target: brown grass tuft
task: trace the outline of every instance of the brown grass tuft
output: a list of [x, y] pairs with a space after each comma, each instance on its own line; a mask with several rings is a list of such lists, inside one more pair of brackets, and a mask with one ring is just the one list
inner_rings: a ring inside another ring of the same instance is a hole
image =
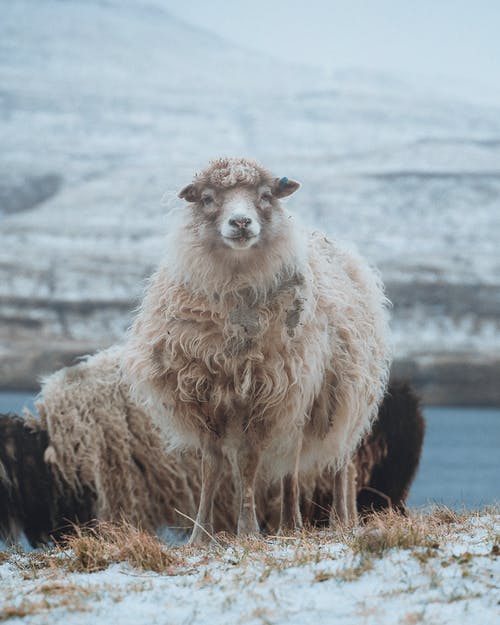
[[68, 556], [68, 548], [75, 555], [67, 557], [66, 564], [71, 571], [82, 572], [93, 572], [105, 569], [112, 563], [125, 562], [138, 569], [171, 574], [177, 574], [179, 568], [185, 565], [185, 561], [178, 555], [164, 545], [154, 536], [125, 522], [118, 524], [101, 522], [92, 527], [75, 528], [75, 534], [65, 537], [63, 542], [58, 546], [58, 550]]
[[363, 528], [347, 540], [354, 553], [375, 553], [380, 554], [388, 549], [395, 548], [409, 549], [417, 547], [424, 547], [436, 550], [439, 546], [439, 523], [432, 518], [423, 515], [411, 516], [403, 516], [391, 510], [374, 514]]
[[448, 507], [443, 505], [432, 509], [428, 517], [438, 523], [447, 525], [463, 523], [465, 520], [470, 519], [471, 514], [469, 510], [469, 512], [465, 512], [460, 513]]

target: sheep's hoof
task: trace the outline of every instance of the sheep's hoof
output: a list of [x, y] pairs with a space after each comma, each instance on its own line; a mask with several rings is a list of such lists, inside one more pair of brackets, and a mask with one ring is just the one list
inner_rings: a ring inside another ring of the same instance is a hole
[[358, 519], [357, 515], [353, 517], [347, 516], [341, 519], [339, 517], [337, 514], [330, 514], [329, 524], [330, 528], [338, 529], [339, 528], [346, 530], [350, 530], [355, 529], [358, 525]]
[[237, 536], [241, 538], [245, 537], [250, 538], [254, 537], [255, 538], [259, 537], [260, 535], [260, 530], [242, 530], [238, 529]]
[[260, 536], [260, 529], [257, 521], [258, 520], [254, 519], [249, 521], [239, 521], [238, 524], [237, 533], [238, 537], [256, 537]]
[[302, 530], [303, 526], [300, 510], [298, 508], [291, 510], [283, 509], [281, 517], [278, 531], [278, 535], [279, 535]]
[[277, 535], [284, 535], [289, 534], [295, 532], [300, 532], [303, 528], [302, 519], [301, 518], [291, 521], [281, 523], [278, 530]]

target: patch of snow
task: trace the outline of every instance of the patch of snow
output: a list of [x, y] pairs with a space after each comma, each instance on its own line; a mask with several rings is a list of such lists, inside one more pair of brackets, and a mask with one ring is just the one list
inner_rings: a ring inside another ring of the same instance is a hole
[[323, 533], [314, 552], [303, 558], [294, 540], [266, 539], [268, 550], [264, 558], [260, 552], [229, 546], [223, 553], [203, 550], [187, 559], [185, 568], [172, 575], [141, 572], [124, 565], [116, 564], [103, 571], [91, 574], [59, 572], [41, 569], [36, 576], [23, 575], [23, 567], [29, 566], [24, 555], [14, 555], [0, 567], [1, 597], [0, 610], [26, 610], [22, 622], [31, 625], [49, 622], [73, 625], [118, 623], [122, 625], [208, 623], [212, 625], [258, 624], [264, 623], [302, 625], [336, 622], [355, 625], [375, 622], [379, 625], [428, 622], [454, 625], [493, 622], [498, 615], [498, 581], [500, 577], [500, 557], [492, 553], [493, 537], [500, 529], [500, 517], [486, 514], [467, 527], [459, 527], [430, 554], [424, 548], [392, 549], [373, 559], [372, 566], [362, 570], [367, 555], [354, 555], [346, 545], [326, 540]]

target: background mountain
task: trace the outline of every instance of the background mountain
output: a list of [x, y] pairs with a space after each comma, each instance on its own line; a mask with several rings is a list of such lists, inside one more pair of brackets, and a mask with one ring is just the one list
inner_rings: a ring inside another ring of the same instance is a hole
[[244, 155], [257, 158], [278, 174], [299, 179], [304, 185], [289, 207], [304, 220], [337, 238], [353, 241], [381, 270], [394, 306], [393, 321], [397, 372], [412, 377], [424, 391], [427, 400], [438, 403], [500, 404], [500, 108], [479, 106], [418, 89], [404, 79], [360, 70], [330, 73], [277, 61], [231, 44], [210, 33], [189, 26], [162, 9], [160, 2], [134, 1], [18, 0], [3, 4], [0, 25], [0, 384], [1, 388], [34, 388], [38, 377], [83, 354], [121, 339], [146, 278], [162, 254], [169, 210], [176, 205], [176, 193], [209, 158], [220, 155]]

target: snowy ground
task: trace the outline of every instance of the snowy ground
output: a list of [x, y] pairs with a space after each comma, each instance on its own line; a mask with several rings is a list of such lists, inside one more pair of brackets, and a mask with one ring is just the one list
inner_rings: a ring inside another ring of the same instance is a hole
[[107, 625], [114, 622], [123, 625], [181, 624], [278, 624], [315, 625], [319, 623], [361, 624], [366, 623], [416, 625], [420, 623], [442, 625], [493, 623], [499, 614], [500, 586], [500, 514], [496, 510], [452, 520], [441, 512], [440, 523], [420, 535], [411, 521], [397, 536], [403, 547], [383, 548], [382, 533], [372, 527], [346, 534], [345, 540], [334, 539], [325, 532], [282, 538], [275, 537], [243, 543], [225, 543], [210, 549], [195, 551], [184, 546], [170, 550], [179, 559], [162, 573], [141, 570], [125, 564], [114, 564], [96, 573], [69, 572], [59, 562], [74, 557], [66, 553], [50, 556], [52, 564], [37, 565], [33, 555], [2, 555], [3, 563], [0, 567], [0, 620], [30, 624], [50, 623]]

